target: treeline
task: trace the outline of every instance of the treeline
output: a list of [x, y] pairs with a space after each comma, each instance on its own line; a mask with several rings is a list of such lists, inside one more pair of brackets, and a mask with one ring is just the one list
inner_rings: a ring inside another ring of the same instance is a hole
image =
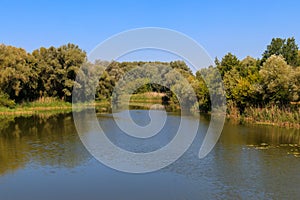
[[86, 62], [86, 53], [77, 46], [72, 44], [65, 45], [58, 48], [53, 47], [47, 48], [43, 47], [30, 53], [27, 52], [23, 49], [1, 44], [0, 47], [0, 105], [13, 107], [15, 103], [20, 103], [26, 101], [33, 101], [43, 97], [49, 97], [58, 98], [66, 101], [70, 101], [73, 86], [77, 71], [84, 62]]
[[229, 107], [236, 106], [242, 114], [246, 108], [252, 106], [266, 107], [267, 106], [289, 107], [292, 102], [300, 102], [300, 52], [294, 38], [283, 39], [279, 38], [274, 38], [264, 52], [261, 59], [256, 59], [248, 57], [240, 61], [237, 57], [229, 53], [230, 54], [225, 55], [221, 61], [216, 60], [216, 67], [220, 70], [226, 90], [226, 95]]
[[[74, 87], [78, 88], [75, 99], [78, 101], [83, 101], [95, 99], [100, 100], [110, 99], [116, 84], [120, 79], [125, 74], [132, 69], [140, 67], [149, 67], [149, 71], [152, 66], [156, 67], [160, 66], [164, 67], [175, 68], [186, 76], [194, 77], [191, 71], [183, 61], [176, 61], [168, 63], [162, 62], [110, 62], [97, 60], [93, 63], [87, 61], [87, 57], [85, 52], [77, 46], [73, 44], [68, 44], [57, 48], [55, 47], [46, 48], [42, 47], [30, 53], [21, 48], [0, 44], [0, 106], [4, 106], [13, 108], [17, 103], [30, 102], [47, 98], [51, 98], [63, 101], [72, 102], [72, 92]], [[135, 93], [141, 93], [149, 91], [153, 91], [171, 94], [170, 89], [157, 84], [149, 84], [145, 82], [144, 86], [139, 88]], [[170, 70], [158, 72], [171, 82], [175, 80], [177, 75], [170, 73]], [[93, 85], [97, 85], [95, 95], [93, 92], [94, 90]]]
[[[163, 62], [116, 62], [96, 61], [92, 63], [88, 62], [86, 53], [76, 45], [69, 44], [59, 47], [41, 48], [29, 53], [23, 49], [4, 45], [0, 45], [0, 106], [13, 107], [17, 103], [34, 101], [48, 97], [70, 102], [72, 98], [73, 87], [84, 88], [84, 93], [78, 93], [76, 98], [79, 102], [88, 99], [93, 99], [93, 88], [88, 88], [95, 81], [97, 86], [95, 96], [96, 100], [110, 99], [117, 82], [128, 72], [136, 68], [141, 69], [146, 75], [147, 71], [156, 70], [163, 80], [167, 80], [169, 85], [179, 80], [177, 75], [170, 70], [163, 70], [164, 67], [175, 69], [185, 78], [195, 91], [198, 101], [200, 110], [205, 112], [209, 111], [211, 106], [209, 90], [206, 86], [206, 82], [215, 88], [220, 87], [215, 79], [216, 73], [220, 72], [226, 91], [226, 98], [229, 112], [236, 111], [240, 114], [244, 114], [246, 107], [264, 107], [276, 105], [280, 108], [290, 106], [292, 102], [300, 102], [300, 54], [294, 38], [283, 39], [279, 38], [274, 38], [263, 53], [262, 57], [257, 59], [250, 57], [240, 60], [234, 55], [229, 53], [220, 60], [216, 58], [215, 63], [216, 67], [211, 66], [200, 70], [194, 75], [187, 65], [183, 61]], [[144, 79], [138, 79], [134, 82], [145, 83], [134, 92], [141, 93], [151, 91], [166, 93], [165, 100], [174, 103], [179, 102], [168, 87], [158, 84], [154, 84]], [[177, 91], [188, 103], [190, 95], [185, 89], [188, 85], [181, 84], [173, 85], [171, 89]]]

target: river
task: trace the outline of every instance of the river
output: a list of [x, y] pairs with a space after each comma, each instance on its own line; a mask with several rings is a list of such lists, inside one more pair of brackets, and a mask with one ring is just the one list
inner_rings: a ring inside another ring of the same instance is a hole
[[[201, 143], [201, 139], [206, 132], [209, 121], [209, 116], [201, 115], [199, 120], [200, 124], [196, 138], [188, 150], [174, 163], [158, 171], [144, 174], [133, 174], [121, 172], [110, 168], [98, 161], [86, 150], [77, 133], [73, 119], [73, 114], [42, 115], [17, 117], [5, 117], [0, 120], [0, 199], [7, 200], [33, 200], [37, 199], [50, 200], [69, 199], [76, 200], [87, 199], [91, 200], [96, 199], [111, 200], [125, 199], [161, 200], [176, 199], [180, 200], [193, 199], [300, 199], [300, 130], [258, 125], [243, 125], [226, 122], [224, 126], [222, 134], [213, 150], [203, 159], [198, 159], [198, 154]], [[151, 151], [166, 145], [174, 133], [180, 117], [175, 113], [168, 113], [165, 131], [148, 145], [144, 139], [142, 143], [135, 141], [129, 141], [130, 137], [124, 135], [115, 125], [111, 114], [97, 114], [100, 124], [104, 127], [108, 137], [111, 141], [122, 148], [132, 151]], [[149, 116], [147, 110], [131, 110], [131, 115], [138, 123], [145, 124], [149, 123]], [[86, 129], [86, 135], [90, 130]]]

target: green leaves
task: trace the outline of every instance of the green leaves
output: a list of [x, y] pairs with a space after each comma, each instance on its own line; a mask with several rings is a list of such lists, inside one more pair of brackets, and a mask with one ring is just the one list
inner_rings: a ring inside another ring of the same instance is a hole
[[264, 100], [268, 102], [271, 102], [279, 104], [286, 104], [290, 102], [291, 100], [291, 93], [292, 77], [293, 71], [292, 67], [287, 64], [284, 59], [282, 55], [276, 56], [277, 55], [273, 55], [269, 58], [268, 58], [262, 67], [259, 73], [262, 79], [261, 80], [261, 84], [264, 90], [263, 93]]
[[295, 42], [295, 40], [292, 36], [292, 38], [285, 39], [279, 38], [273, 38], [270, 44], [270, 45], [267, 46], [267, 48], [263, 54], [262, 60], [262, 64], [270, 57], [273, 55], [282, 55], [285, 60], [287, 63], [288, 64], [292, 66], [296, 66], [300, 65], [299, 61], [298, 50], [298, 46]]
[[14, 108], [16, 104], [15, 103], [14, 101], [9, 99], [9, 95], [4, 93], [1, 91], [0, 92], [0, 106], [6, 106], [4, 107]]
[[226, 72], [230, 71], [231, 69], [240, 65], [240, 62], [236, 56], [230, 53], [229, 53], [225, 55], [222, 60], [219, 66], [218, 64], [217, 67], [218, 68], [220, 72], [222, 77], [224, 76]]
[[14, 100], [18, 102], [22, 101], [24, 99], [28, 99], [30, 100], [34, 98], [34, 90], [37, 86], [36, 82], [37, 78], [37, 75], [35, 71], [34, 61], [33, 57], [29, 54], [23, 49], [10, 46], [0, 45], [0, 87], [3, 92], [9, 95], [9, 98]]
[[37, 61], [37, 72], [39, 77], [38, 86], [39, 93], [49, 97], [57, 97], [63, 99], [67, 101], [71, 101], [72, 90], [76, 76], [81, 66], [86, 60], [86, 53], [77, 46], [73, 44], [68, 44], [60, 47], [59, 48], [51, 47], [47, 49], [42, 47], [38, 50], [33, 51], [33, 55]]

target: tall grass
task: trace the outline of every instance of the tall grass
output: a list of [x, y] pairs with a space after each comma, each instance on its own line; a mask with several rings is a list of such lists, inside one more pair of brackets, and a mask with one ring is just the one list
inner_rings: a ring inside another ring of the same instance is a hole
[[26, 107], [30, 108], [39, 107], [70, 107], [71, 105], [71, 103], [67, 102], [64, 101], [56, 98], [50, 97], [42, 97], [35, 101], [31, 102], [25, 102], [20, 104], [19, 107]]
[[[41, 98], [33, 102], [25, 102], [18, 104], [13, 108], [10, 108], [6, 106], [1, 106], [0, 104], [0, 115], [4, 116], [7, 115], [24, 116], [43, 113], [45, 114], [60, 113], [71, 112], [72, 110], [72, 103], [61, 100], [56, 98], [47, 97], [45, 98]], [[97, 108], [109, 105], [111, 103], [108, 101], [98, 101], [96, 102], [92, 101], [94, 102], [76, 103], [75, 105], [75, 109], [79, 111], [86, 108], [95, 107]]]
[[300, 107], [299, 105], [295, 105], [288, 107], [279, 107], [275, 105], [271, 105], [273, 106], [261, 107], [249, 107], [245, 109], [244, 113], [240, 118], [243, 120], [260, 124], [266, 124], [282, 126], [287, 127], [293, 127], [300, 128]]
[[166, 95], [162, 93], [150, 92], [145, 92], [147, 93], [138, 94], [134, 94], [130, 96], [130, 101], [133, 102], [156, 102], [161, 103], [162, 101], [163, 96], [164, 96]]
[[31, 102], [25, 102], [18, 104], [13, 108], [6, 107], [0, 106], [0, 114], [3, 115], [30, 115], [40, 113], [47, 113], [45, 112], [52, 113], [61, 113], [68, 112], [72, 111], [72, 105], [71, 103], [60, 100], [61, 99], [46, 97], [48, 98], [41, 98], [35, 101]]

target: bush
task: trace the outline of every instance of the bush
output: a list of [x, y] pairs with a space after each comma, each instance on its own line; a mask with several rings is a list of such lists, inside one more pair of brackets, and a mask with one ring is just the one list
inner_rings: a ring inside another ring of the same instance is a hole
[[0, 93], [0, 106], [2, 106], [10, 108], [14, 108], [16, 105], [14, 101], [10, 99], [9, 98], [8, 94], [1, 92]]

